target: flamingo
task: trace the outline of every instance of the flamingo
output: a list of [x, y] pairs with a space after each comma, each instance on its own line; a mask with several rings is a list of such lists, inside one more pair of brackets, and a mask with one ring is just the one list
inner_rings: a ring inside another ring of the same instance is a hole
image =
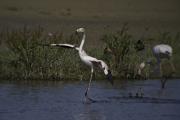
[[156, 57], [158, 62], [162, 61], [160, 60], [164, 58], [170, 59], [171, 55], [172, 57], [172, 51], [173, 53], [172, 48], [170, 45], [164, 44], [158, 44], [160, 45], [155, 45], [153, 48], [153, 53], [155, 57]]
[[[161, 73], [161, 61], [162, 59], [166, 59], [170, 60], [172, 56], [173, 51], [171, 46], [166, 44], [157, 44], [159, 45], [155, 45], [152, 49], [153, 54], [157, 61], [157, 63], [159, 67], [158, 67], [160, 70]], [[139, 66], [138, 74], [141, 73], [141, 70], [144, 69], [145, 65], [147, 64], [151, 64], [151, 60], [149, 60], [145, 62], [142, 62]]]
[[140, 65], [138, 67], [138, 75], [140, 75], [141, 77], [142, 71], [145, 67], [146, 63], [144, 62], [140, 63]]
[[[161, 80], [161, 88], [164, 88], [165, 86], [166, 81], [167, 81], [166, 75], [163, 75], [162, 76], [162, 72], [161, 68], [162, 70], [161, 65], [161, 59], [166, 59], [170, 60], [171, 58], [172, 56], [173, 50], [171, 46], [166, 44], [160, 44], [153, 47], [153, 53], [157, 60], [159, 71], [162, 77], [163, 76], [164, 76], [164, 79]], [[173, 70], [171, 74], [174, 73], [175, 69], [174, 66], [171, 61], [170, 61], [170, 65], [172, 69]]]
[[[153, 55], [156, 57], [159, 68], [158, 66], [159, 70], [160, 73], [161, 71], [161, 61], [162, 59], [166, 59], [170, 60], [170, 59], [172, 56], [173, 50], [171, 46], [166, 44], [158, 44], [160, 45], [155, 45], [152, 50], [153, 51]], [[173, 68], [174, 70], [174, 67], [171, 62], [172, 69]]]
[[[154, 57], [156, 58], [159, 70], [160, 73], [161, 71], [161, 61], [162, 59], [166, 59], [170, 60], [170, 59], [172, 56], [173, 51], [171, 46], [166, 44], [157, 44], [159, 45], [155, 45], [152, 50]], [[151, 64], [151, 60], [146, 61], [141, 63], [140, 64], [138, 68], [138, 75], [141, 75], [141, 71], [145, 68], [146, 64]], [[173, 68], [174, 69], [173, 65], [171, 63], [171, 65]]]
[[81, 43], [79, 47], [75, 46], [77, 45], [67, 44], [50, 44], [50, 46], [57, 46], [67, 48], [72, 48], [78, 51], [81, 61], [85, 63], [85, 64], [91, 68], [91, 73], [88, 85], [85, 92], [85, 101], [96, 102], [88, 96], [88, 92], [89, 92], [92, 79], [94, 71], [94, 66], [97, 66], [103, 70], [105, 75], [107, 76], [107, 78], [112, 85], [113, 85], [112, 75], [110, 70], [106, 63], [105, 62], [94, 57], [89, 56], [85, 51], [83, 48], [85, 41], [86, 36], [85, 32], [85, 28], [79, 28], [75, 31], [78, 33], [83, 33], [83, 35]]
[[152, 61], [149, 59], [147, 60], [142, 62], [138, 65], [138, 69], [137, 74], [138, 76], [144, 78], [144, 77], [147, 78], [148, 77], [148, 73], [145, 73], [145, 76], [143, 76], [142, 72], [147, 66], [152, 65]]

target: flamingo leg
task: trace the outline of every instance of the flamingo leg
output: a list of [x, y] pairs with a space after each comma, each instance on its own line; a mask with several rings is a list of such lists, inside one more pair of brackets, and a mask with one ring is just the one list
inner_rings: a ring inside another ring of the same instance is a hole
[[162, 70], [161, 66], [161, 62], [160, 58], [157, 58], [158, 71], [158, 73], [160, 76], [158, 77], [162, 77], [162, 71], [160, 70]]
[[162, 71], [162, 65], [160, 61], [159, 65], [160, 69], [159, 67], [160, 71], [159, 70], [160, 73], [161, 78], [163, 76]]
[[88, 93], [90, 89], [92, 79], [94, 70], [92, 66], [91, 71], [90, 79], [88, 85], [86, 89], [85, 96], [85, 101], [86, 103], [95, 102], [95, 100], [94, 100], [90, 98], [89, 99]]

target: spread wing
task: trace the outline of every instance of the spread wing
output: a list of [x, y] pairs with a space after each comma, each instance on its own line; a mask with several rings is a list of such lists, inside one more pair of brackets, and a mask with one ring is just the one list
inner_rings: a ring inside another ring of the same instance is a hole
[[102, 69], [107, 78], [112, 85], [113, 85], [112, 75], [110, 70], [106, 63], [104, 61], [95, 59], [95, 60], [90, 61], [94, 64], [93, 65], [100, 67], [100, 69]]
[[[67, 48], [70, 49], [68, 48], [73, 49], [74, 49], [78, 51], [79, 51], [79, 47], [75, 46], [77, 45], [67, 44], [50, 44], [50, 46], [54, 47], [55, 46], [60, 47]], [[82, 52], [84, 55], [88, 55], [87, 54], [83, 49]]]
[[54, 46], [67, 48], [72, 48], [78, 50], [80, 49], [77, 47], [77, 46], [69, 44], [50, 44], [50, 46], [54, 47]]

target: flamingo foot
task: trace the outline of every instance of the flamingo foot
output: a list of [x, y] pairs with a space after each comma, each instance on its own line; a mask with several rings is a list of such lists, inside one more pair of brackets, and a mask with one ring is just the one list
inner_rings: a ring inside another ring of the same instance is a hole
[[97, 102], [96, 101], [96, 100], [91, 99], [93, 98], [89, 98], [87, 92], [85, 94], [85, 98], [84, 103], [89, 104]]
[[95, 103], [96, 101], [97, 100], [93, 100], [93, 99], [86, 96], [85, 99], [84, 103], [87, 104]]

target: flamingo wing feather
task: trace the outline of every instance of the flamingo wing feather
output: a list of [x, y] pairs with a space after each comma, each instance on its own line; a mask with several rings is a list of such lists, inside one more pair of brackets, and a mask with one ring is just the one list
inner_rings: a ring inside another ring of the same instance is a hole
[[112, 75], [110, 70], [106, 63], [104, 61], [100, 60], [96, 60], [98, 59], [90, 61], [94, 64], [93, 65], [100, 67], [100, 69], [102, 69], [107, 78], [112, 85], [113, 85]]

